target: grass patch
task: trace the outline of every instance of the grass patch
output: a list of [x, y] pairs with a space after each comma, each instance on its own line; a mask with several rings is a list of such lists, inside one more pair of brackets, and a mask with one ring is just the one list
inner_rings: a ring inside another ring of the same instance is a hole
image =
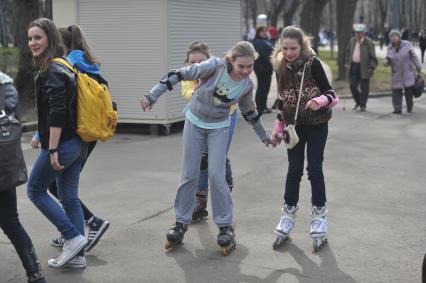
[[[378, 58], [379, 63], [370, 82], [370, 92], [389, 92], [391, 88], [391, 68], [383, 66], [383, 58]], [[334, 50], [333, 54], [333, 58], [331, 58], [331, 51], [327, 50], [319, 50], [319, 56], [324, 62], [328, 64], [332, 72], [333, 79], [337, 78], [338, 71], [337, 60], [337, 50]], [[338, 85], [342, 84], [342, 82], [333, 82], [333, 85]]]
[[11, 48], [0, 47], [0, 71], [4, 72], [5, 73], [14, 78], [16, 75], [18, 70], [19, 58], [19, 49], [15, 47]]

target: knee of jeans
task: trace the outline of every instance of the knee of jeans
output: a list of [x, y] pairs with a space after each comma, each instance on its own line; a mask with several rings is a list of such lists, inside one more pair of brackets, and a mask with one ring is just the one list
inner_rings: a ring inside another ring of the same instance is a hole
[[65, 198], [60, 200], [61, 203], [64, 209], [65, 210], [72, 209], [80, 206], [80, 201], [78, 197], [74, 197], [70, 198]]
[[318, 176], [322, 176], [323, 174], [322, 164], [316, 164], [312, 165], [309, 165], [307, 169], [308, 173], [309, 176], [312, 177]]
[[287, 179], [293, 180], [300, 181], [303, 175], [303, 169], [289, 169], [287, 175]]
[[1, 222], [1, 227], [5, 235], [6, 235], [10, 238], [12, 237], [22, 230], [23, 230], [22, 226], [19, 221], [17, 214], [15, 215], [17, 216], [8, 216], [6, 220]]
[[209, 174], [209, 180], [213, 186], [218, 186], [227, 184], [226, 183], [225, 176], [221, 174], [215, 173], [211, 174]]
[[43, 194], [43, 191], [38, 189], [33, 182], [28, 182], [27, 189], [27, 195], [32, 202], [35, 202], [38, 198], [39, 197]]

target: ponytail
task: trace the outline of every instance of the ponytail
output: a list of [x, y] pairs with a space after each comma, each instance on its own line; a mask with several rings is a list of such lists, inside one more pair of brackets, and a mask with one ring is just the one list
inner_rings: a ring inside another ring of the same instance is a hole
[[65, 46], [68, 50], [68, 52], [75, 50], [80, 50], [84, 52], [86, 60], [92, 64], [99, 64], [99, 62], [93, 54], [84, 36], [84, 34], [80, 27], [76, 25], [71, 25], [65, 28], [60, 28], [59, 30], [61, 34], [63, 42]]

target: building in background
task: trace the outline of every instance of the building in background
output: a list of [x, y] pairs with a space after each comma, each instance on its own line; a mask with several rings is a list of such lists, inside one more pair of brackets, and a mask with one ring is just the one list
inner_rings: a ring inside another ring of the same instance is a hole
[[74, 0], [53, 0], [53, 19], [58, 26], [64, 26], [77, 23], [81, 26], [95, 54], [102, 63], [102, 73], [109, 82], [113, 99], [118, 103], [120, 123], [137, 123], [156, 124], [168, 126], [172, 123], [184, 120], [184, 115], [182, 111], [186, 103], [180, 94], [181, 90], [180, 84], [175, 87], [173, 91], [162, 96], [151, 112], [142, 112], [139, 100], [169, 70], [183, 65], [187, 46], [194, 41], [205, 41], [209, 46], [213, 55], [222, 57], [228, 49], [242, 38], [241, 17], [241, 9], [240, 0]]

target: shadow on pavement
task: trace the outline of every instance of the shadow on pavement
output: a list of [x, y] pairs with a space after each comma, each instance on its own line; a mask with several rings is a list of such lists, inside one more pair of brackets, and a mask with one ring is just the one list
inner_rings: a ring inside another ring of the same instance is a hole
[[295, 268], [289, 268], [281, 269], [280, 272], [284, 273], [288, 273], [298, 278], [300, 283], [321, 282], [329, 282], [352, 283], [358, 283], [353, 278], [338, 268], [336, 259], [329, 243], [321, 248], [320, 252], [314, 254], [321, 258], [321, 263], [319, 265], [308, 257], [302, 249], [292, 243], [291, 239], [288, 239], [286, 243], [275, 251], [282, 253], [287, 253], [291, 255], [302, 269], [302, 271]]

